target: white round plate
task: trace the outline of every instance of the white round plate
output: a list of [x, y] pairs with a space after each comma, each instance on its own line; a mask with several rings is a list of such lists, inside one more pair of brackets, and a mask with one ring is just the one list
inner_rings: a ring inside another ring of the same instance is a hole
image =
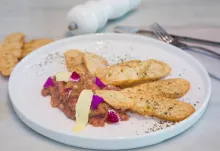
[[[211, 86], [209, 77], [203, 66], [194, 58], [180, 49], [153, 39], [139, 36], [123, 34], [93, 34], [89, 35], [78, 36], [60, 40], [40, 48], [21, 60], [14, 70], [9, 81], [9, 93], [14, 109], [21, 120], [27, 125], [39, 133], [47, 137], [62, 143], [79, 147], [94, 149], [110, 150], [127, 149], [146, 146], [158, 143], [174, 136], [184, 131], [195, 123], [201, 116], [207, 107], [211, 92]], [[172, 68], [172, 74], [166, 78], [177, 77], [181, 77], [190, 81], [191, 85], [191, 89], [181, 100], [190, 103], [195, 106], [196, 112], [191, 116], [182, 122], [176, 123], [161, 121], [155, 118], [150, 117], [146, 118], [132, 114], [130, 120], [128, 121], [97, 128], [88, 125], [83, 132], [75, 133], [72, 130], [74, 121], [67, 118], [59, 109], [50, 107], [50, 97], [41, 97], [41, 90], [44, 83], [49, 76], [55, 75], [55, 72], [66, 71], [65, 63], [63, 53], [70, 49], [78, 49], [84, 51], [89, 51], [103, 56], [112, 64], [125, 60], [137, 59], [146, 60], [151, 58], [163, 61], [169, 64]]]

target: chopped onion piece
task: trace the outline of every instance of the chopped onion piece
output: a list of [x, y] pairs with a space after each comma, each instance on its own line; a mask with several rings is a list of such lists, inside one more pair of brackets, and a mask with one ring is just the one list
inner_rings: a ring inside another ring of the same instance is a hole
[[72, 88], [67, 88], [63, 90], [66, 90], [64, 91], [68, 93], [67, 96], [68, 99], [72, 91]]
[[99, 78], [95, 77], [95, 83], [98, 87], [103, 88], [107, 86], [99, 79]]
[[46, 88], [51, 87], [49, 86], [54, 86], [54, 83], [51, 77], [49, 77], [45, 83], [43, 87]]
[[107, 118], [108, 122], [112, 123], [116, 123], [120, 121], [120, 118], [117, 112], [111, 109], [109, 110], [108, 111], [108, 117]]
[[68, 99], [72, 91], [71, 89], [68, 93], [67, 97]]
[[68, 92], [72, 90], [72, 88], [66, 88], [65, 91]]
[[93, 95], [93, 97], [91, 107], [93, 109], [97, 109], [98, 105], [103, 102], [104, 102], [104, 99], [101, 97], [97, 95]]
[[75, 71], [71, 74], [70, 79], [70, 81], [77, 82], [80, 80], [80, 75], [76, 72]]

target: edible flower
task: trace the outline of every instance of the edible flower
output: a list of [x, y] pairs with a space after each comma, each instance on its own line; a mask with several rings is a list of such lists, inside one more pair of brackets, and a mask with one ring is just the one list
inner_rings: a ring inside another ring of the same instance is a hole
[[93, 95], [91, 106], [92, 109], [97, 109], [98, 105], [103, 102], [104, 102], [104, 99], [101, 97], [97, 95]]
[[116, 123], [120, 121], [120, 118], [117, 112], [111, 109], [109, 111], [108, 109], [108, 114], [107, 121], [111, 123]]
[[49, 77], [45, 83], [43, 87], [46, 88], [51, 87], [49, 86], [54, 86], [54, 83], [51, 77]]
[[107, 86], [97, 77], [95, 77], [95, 83], [98, 87], [103, 88]]
[[76, 72], [75, 71], [71, 74], [70, 79], [70, 81], [77, 82], [80, 80], [80, 75]]

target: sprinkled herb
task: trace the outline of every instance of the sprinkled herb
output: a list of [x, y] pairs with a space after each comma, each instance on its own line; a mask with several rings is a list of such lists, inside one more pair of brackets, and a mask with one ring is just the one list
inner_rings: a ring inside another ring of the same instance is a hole
[[172, 110], [173, 108], [174, 107], [169, 107], [168, 110]]

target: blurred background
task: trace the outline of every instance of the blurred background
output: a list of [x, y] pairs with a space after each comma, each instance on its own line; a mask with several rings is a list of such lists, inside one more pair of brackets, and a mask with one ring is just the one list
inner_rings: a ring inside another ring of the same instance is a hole
[[[204, 29], [209, 30], [208, 34], [209, 33], [216, 33], [216, 28], [220, 28], [220, 12], [219, 14], [220, 6], [220, 0], [143, 0], [141, 5], [137, 11], [130, 13], [122, 18], [114, 21], [110, 21], [106, 27], [99, 32], [104, 32], [106, 31], [111, 32], [116, 25], [146, 26], [155, 22], [158, 22], [169, 31], [179, 34], [190, 35], [190, 34], [202, 36], [206, 37], [210, 39], [220, 40], [220, 36], [212, 34], [214, 37], [207, 37], [206, 35], [207, 31], [204, 32]], [[0, 41], [8, 34], [14, 32], [20, 31], [26, 34], [28, 38], [43, 37], [54, 38], [58, 39], [66, 36], [67, 28], [67, 12], [74, 6], [87, 1], [85, 0], [67, 0], [63, 1], [57, 0], [0, 0], [0, 18], [1, 22], [0, 27]]]

